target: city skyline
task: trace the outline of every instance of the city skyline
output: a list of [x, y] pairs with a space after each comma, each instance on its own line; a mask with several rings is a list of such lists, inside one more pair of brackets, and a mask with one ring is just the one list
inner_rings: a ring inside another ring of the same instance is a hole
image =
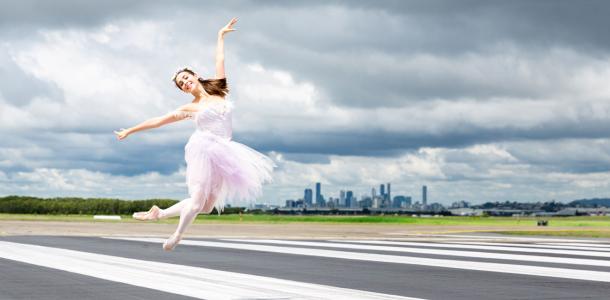
[[411, 205], [420, 205], [424, 210], [427, 206], [427, 186], [423, 184], [422, 188], [421, 201], [419, 201], [410, 195], [398, 195], [392, 196], [391, 189], [391, 183], [379, 184], [379, 193], [376, 192], [375, 187], [372, 187], [369, 195], [363, 194], [359, 197], [354, 195], [352, 190], [348, 189], [342, 189], [338, 191], [338, 197], [330, 196], [326, 197], [321, 192], [322, 183], [318, 182], [315, 183], [316, 191], [316, 201], [313, 201], [313, 190], [308, 187], [304, 189], [302, 198], [283, 199], [284, 207], [305, 208], [354, 208], [358, 207], [363, 208], [404, 208]]

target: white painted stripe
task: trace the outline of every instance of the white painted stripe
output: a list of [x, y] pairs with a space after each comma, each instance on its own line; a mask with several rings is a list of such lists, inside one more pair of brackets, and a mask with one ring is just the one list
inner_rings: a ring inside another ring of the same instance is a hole
[[94, 214], [93, 219], [110, 220], [121, 220], [121, 216], [115, 215], [95, 215]]
[[451, 238], [482, 239], [499, 239], [519, 241], [525, 241], [548, 242], [577, 242], [598, 243], [603, 242], [598, 240], [572, 239], [543, 238], [533, 237], [515, 237], [502, 235], [494, 236], [472, 235], [464, 235], [442, 234], [419, 234], [405, 233], [405, 235], [411, 236], [432, 237]]
[[457, 245], [475, 245], [498, 246], [505, 246], [520, 247], [535, 248], [552, 249], [575, 250], [584, 250], [602, 252], [610, 252], [610, 249], [595, 247], [570, 246], [570, 244], [566, 244], [566, 246], [553, 245], [543, 244], [519, 244], [513, 243], [487, 242], [458, 242], [448, 241], [445, 243], [449, 243]]
[[300, 282], [253, 275], [207, 269], [203, 268], [133, 259], [64, 249], [0, 241], [0, 257], [7, 259], [85, 275], [103, 279], [157, 290], [170, 293], [205, 299], [334, 299], [394, 299], [419, 300], [413, 298]]
[[596, 250], [607, 249], [610, 251], [610, 244], [598, 244], [580, 243], [541, 243], [544, 245], [564, 246], [568, 246], [572, 247], [572, 246], [576, 247], [589, 248], [596, 248]]
[[[333, 242], [342, 242], [353, 243], [372, 244], [406, 246], [417, 246], [439, 248], [471, 249], [486, 250], [491, 250], [535, 253], [550, 254], [573, 255], [580, 256], [601, 257], [610, 258], [610, 252], [588, 251], [571, 250], [543, 249], [532, 247], [520, 247], [498, 246], [486, 246], [492, 243], [483, 243], [486, 245], [479, 245], [480, 243], [469, 243], [465, 242], [457, 243], [430, 243], [408, 242], [384, 241], [360, 240], [333, 240]], [[515, 245], [513, 244], [502, 244], [505, 245]], [[497, 243], [493, 243], [493, 245], [497, 245]]]
[[[421, 265], [437, 267], [483, 271], [539, 276], [595, 281], [610, 282], [610, 272], [593, 271], [573, 269], [545, 267], [511, 264], [506, 264], [457, 260], [414, 257], [390, 255], [340, 251], [319, 249], [288, 247], [222, 242], [183, 240], [180, 245], [185, 245], [224, 248], [287, 254], [345, 259], [352, 260], [404, 264]], [[164, 242], [164, 239], [152, 238], [110, 237], [105, 237], [111, 239], [116, 239], [145, 242], [160, 243]]]
[[506, 260], [517, 260], [535, 262], [539, 262], [565, 264], [584, 265], [606, 267], [610, 267], [610, 260], [604, 260], [586, 259], [544, 256], [510, 254], [468, 251], [446, 250], [441, 250], [425, 248], [401, 247], [338, 243], [326, 242], [312, 242], [294, 241], [280, 240], [258, 239], [254, 240], [240, 239], [222, 239], [228, 241], [255, 243], [260, 243], [301, 246], [340, 248], [344, 249], [365, 250], [382, 251], [425, 254], [467, 257]]

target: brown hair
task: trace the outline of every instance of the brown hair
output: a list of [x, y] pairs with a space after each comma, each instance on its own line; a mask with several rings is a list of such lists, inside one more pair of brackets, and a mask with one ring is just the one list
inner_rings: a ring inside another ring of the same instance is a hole
[[[227, 83], [226, 78], [216, 79], [204, 79], [199, 76], [198, 80], [202, 85], [207, 94], [213, 95], [217, 95], [223, 97], [225, 97], [229, 92]], [[178, 88], [182, 90], [178, 84], [177, 79], [177, 75], [182, 72], [186, 72], [192, 75], [196, 75], [194, 71], [188, 68], [183, 68], [176, 72], [172, 79], [172, 80]]]

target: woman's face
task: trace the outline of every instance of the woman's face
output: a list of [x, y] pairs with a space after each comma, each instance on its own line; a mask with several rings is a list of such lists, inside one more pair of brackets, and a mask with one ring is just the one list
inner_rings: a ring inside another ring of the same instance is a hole
[[179, 86], [181, 90], [187, 93], [192, 93], [192, 92], [195, 88], [198, 81], [197, 77], [189, 73], [189, 72], [184, 71], [177, 74], [176, 78], [176, 82], [178, 86]]

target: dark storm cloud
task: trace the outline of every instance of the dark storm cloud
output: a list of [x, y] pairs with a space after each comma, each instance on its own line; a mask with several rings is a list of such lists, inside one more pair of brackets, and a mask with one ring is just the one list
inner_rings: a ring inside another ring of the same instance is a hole
[[148, 6], [146, 1], [131, 0], [111, 1], [85, 1], [63, 0], [52, 1], [30, 0], [24, 0], [22, 1], [2, 1], [2, 8], [0, 11], [0, 24], [5, 30], [4, 26], [9, 26], [18, 28], [24, 26], [28, 29], [30, 26], [43, 27], [56, 27], [89, 26], [96, 25], [113, 18], [130, 15], [134, 15], [134, 12], [144, 12]]
[[[239, 55], [249, 61], [258, 61], [269, 67], [288, 70], [299, 80], [312, 81], [338, 104], [346, 106], [397, 106], [406, 102], [438, 98], [541, 97], [546, 91], [535, 85], [520, 81], [515, 73], [487, 82], [465, 77], [460, 72], [434, 70], [438, 65], [406, 67], [391, 61], [381, 64], [379, 59], [390, 58], [398, 62], [407, 60], [417, 54], [432, 55], [444, 59], [460, 61], [465, 54], [486, 55], [502, 49], [488, 49], [501, 42], [516, 45], [527, 53], [526, 59], [537, 60], [551, 47], [569, 47], [603, 56], [608, 54], [610, 39], [606, 32], [610, 22], [605, 14], [610, 8], [610, 3], [603, 1], [370, 1], [231, 1], [226, 3], [219, 1], [101, 1], [89, 2], [65, 1], [26, 1], [12, 2], [0, 11], [0, 24], [6, 24], [2, 28], [22, 31], [18, 25], [33, 26], [37, 28], [94, 26], [117, 18], [171, 20], [194, 26], [202, 25], [224, 14], [239, 14], [242, 18], [240, 24], [244, 33], [233, 42]], [[541, 72], [537, 76], [553, 80], [552, 74]], [[498, 70], [484, 69], [480, 72], [493, 74]]]
[[[610, 38], [606, 33], [610, 20], [605, 14], [610, 8], [610, 3], [599, 1], [467, 1], [418, 1], [360, 2], [356, 4], [350, 2], [338, 2], [347, 12], [347, 16], [334, 10], [332, 5], [318, 7], [310, 12], [300, 11], [293, 16], [289, 9], [284, 13], [292, 15], [289, 19], [272, 11], [253, 14], [248, 18], [246, 37], [239, 37], [243, 47], [238, 48], [240, 55], [270, 67], [291, 70], [298, 80], [312, 80], [339, 104], [347, 106], [370, 106], [387, 105], [392, 106], [411, 101], [439, 98], [531, 97], [536, 98], [547, 92], [529, 82], [524, 82], [514, 73], [496, 79], [503, 83], [494, 82], [494, 75], [502, 65], [481, 66], [481, 72], [490, 74], [490, 82], [464, 77], [460, 72], [436, 70], [436, 65], [424, 65], [419, 68], [405, 68], [400, 66], [401, 60], [407, 60], [417, 54], [424, 54], [450, 61], [463, 61], [464, 55], [485, 56], [504, 50], [499, 45], [514, 46], [523, 51], [524, 60], [537, 61], [544, 58], [548, 50], [555, 47], [564, 47], [602, 57], [607, 56], [610, 48]], [[552, 70], [532, 70], [537, 76], [551, 81], [556, 80]], [[397, 60], [381, 66], [375, 56]], [[565, 68], [576, 67], [566, 63]]]
[[448, 129], [442, 133], [435, 134], [423, 132], [397, 133], [382, 131], [369, 131], [365, 130], [342, 132], [330, 130], [321, 133], [309, 132], [303, 132], [296, 135], [279, 135], [270, 133], [258, 135], [242, 135], [235, 132], [235, 139], [250, 145], [262, 151], [278, 151], [282, 153], [298, 153], [376, 156], [396, 156], [408, 151], [414, 151], [422, 147], [461, 148], [475, 144], [495, 143], [505, 141], [551, 141], [564, 138], [582, 139], [583, 140], [599, 138], [604, 138], [610, 136], [610, 124], [606, 122], [567, 122], [562, 124], [543, 124], [533, 129], [520, 129], [515, 127], [497, 128], [481, 128], [465, 124]]
[[[1, 170], [10, 173], [38, 168], [50, 168], [65, 169], [80, 168], [102, 172], [114, 175], [120, 175], [131, 176], [146, 173], [152, 170], [166, 175], [176, 172], [180, 166], [184, 164], [184, 143], [157, 144], [143, 141], [139, 139], [132, 139], [117, 145], [115, 141], [115, 137], [108, 133], [89, 134], [92, 138], [109, 147], [114, 145], [116, 152], [112, 148], [99, 147], [93, 147], [87, 142], [65, 142], [67, 136], [57, 132], [41, 131], [36, 133], [29, 133], [27, 137], [15, 136], [6, 136], [0, 143], [0, 148], [24, 149], [28, 159], [21, 159], [25, 157], [18, 154], [13, 157], [0, 157], [0, 162], [5, 159], [10, 159], [10, 165], [3, 166]], [[26, 153], [37, 146], [38, 149], [32, 153]]]

